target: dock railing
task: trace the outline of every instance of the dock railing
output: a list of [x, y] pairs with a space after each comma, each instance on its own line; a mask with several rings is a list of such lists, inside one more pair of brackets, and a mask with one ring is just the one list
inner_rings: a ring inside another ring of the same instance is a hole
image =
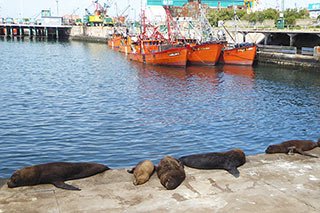
[[290, 46], [286, 46], [270, 45], [258, 45], [258, 51], [263, 52], [271, 52], [280, 53], [293, 54], [297, 54], [297, 47]]

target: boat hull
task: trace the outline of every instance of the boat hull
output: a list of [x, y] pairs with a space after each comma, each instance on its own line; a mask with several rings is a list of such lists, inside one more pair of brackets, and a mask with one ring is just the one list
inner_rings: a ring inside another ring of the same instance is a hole
[[129, 53], [129, 59], [133, 61], [138, 61], [136, 62], [144, 63], [144, 56], [142, 54], [138, 53], [131, 53], [133, 52]]
[[223, 43], [203, 43], [205, 44], [201, 44], [188, 47], [188, 54], [187, 58], [188, 62], [188, 65], [201, 65], [208, 66], [217, 64], [218, 61], [223, 47]]
[[109, 40], [108, 41], [108, 46], [113, 49], [118, 49], [120, 47], [121, 41], [122, 38], [119, 36], [115, 36]]
[[123, 44], [125, 45], [120, 45], [119, 48], [119, 52], [121, 52], [127, 54], [131, 53], [131, 46], [129, 45], [127, 45]]
[[247, 65], [251, 66], [255, 60], [257, 48], [256, 44], [251, 46], [237, 47], [230, 49], [225, 49], [221, 55], [219, 62], [223, 64], [243, 65]]
[[188, 51], [187, 48], [183, 47], [178, 47], [180, 48], [172, 48], [167, 50], [151, 53], [142, 54], [137, 52], [133, 54], [133, 52], [129, 54], [129, 59], [131, 60], [136, 61], [147, 64], [153, 65], [164, 66], [185, 67], [187, 63], [187, 55]]
[[148, 64], [164, 66], [170, 66], [185, 67], [187, 64], [187, 55], [188, 51], [186, 47], [179, 47], [177, 48], [171, 48], [167, 50], [152, 53], [146, 54], [145, 55], [145, 63]]

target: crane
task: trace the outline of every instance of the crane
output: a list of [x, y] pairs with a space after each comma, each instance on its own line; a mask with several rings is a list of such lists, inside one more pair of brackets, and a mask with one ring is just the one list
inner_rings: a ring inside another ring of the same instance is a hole
[[[113, 21], [112, 18], [108, 17], [107, 13], [107, 9], [110, 7], [110, 3], [107, 2], [102, 4], [99, 3], [99, 0], [94, 0], [90, 6], [85, 9], [86, 13], [86, 14], [84, 17], [84, 23], [87, 25], [93, 26], [109, 25], [113, 25]], [[94, 7], [94, 11], [93, 14], [90, 12], [89, 7]]]

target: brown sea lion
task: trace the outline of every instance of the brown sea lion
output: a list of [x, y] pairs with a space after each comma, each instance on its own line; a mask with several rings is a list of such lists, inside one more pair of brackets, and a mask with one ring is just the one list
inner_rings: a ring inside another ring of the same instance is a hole
[[133, 185], [140, 185], [146, 183], [152, 175], [155, 169], [155, 167], [153, 163], [149, 160], [145, 160], [140, 162], [131, 170], [128, 170], [129, 173], [133, 173], [134, 177]]
[[110, 169], [106, 166], [101, 164], [93, 163], [77, 163], [57, 162], [49, 163], [32, 166], [23, 168], [19, 170], [15, 171], [7, 183], [8, 187], [11, 188], [22, 186], [31, 186], [41, 184], [52, 184], [57, 187], [62, 189], [71, 190], [80, 190], [80, 189], [71, 185], [64, 183], [65, 181], [83, 178], [95, 175]]
[[319, 157], [305, 152], [306, 151], [308, 151], [320, 146], [320, 138], [317, 143], [309, 140], [291, 140], [283, 142], [282, 143], [268, 146], [268, 147], [265, 152], [268, 154], [281, 153], [289, 153], [287, 154], [299, 153], [299, 154], [317, 158]]
[[170, 156], [165, 156], [159, 163], [156, 169], [158, 177], [159, 177], [161, 183], [166, 189], [171, 190], [177, 188], [184, 180], [186, 176], [185, 173], [183, 164], [178, 160]]
[[239, 149], [235, 149], [227, 152], [214, 152], [201, 154], [197, 154], [186, 156], [184, 156], [178, 159], [183, 163], [183, 164], [189, 167], [199, 169], [223, 169], [227, 171], [236, 177], [239, 177], [240, 173], [237, 167], [241, 166], [241, 165], [245, 164], [246, 160], [246, 159], [245, 155], [243, 151]]

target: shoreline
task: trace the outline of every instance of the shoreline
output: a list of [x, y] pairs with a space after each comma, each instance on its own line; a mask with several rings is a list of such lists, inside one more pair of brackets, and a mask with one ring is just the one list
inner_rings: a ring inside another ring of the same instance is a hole
[[[269, 52], [259, 51], [259, 47], [258, 49], [255, 60], [254, 64], [269, 65], [277, 65], [286, 68], [296, 67], [301, 68], [305, 68], [309, 70], [320, 71], [320, 57], [318, 57], [296, 54], [289, 54], [274, 52]], [[73, 41], [86, 42], [93, 42], [98, 43], [107, 44], [109, 38], [105, 37], [79, 36], [73, 36], [69, 39]], [[219, 66], [224, 64], [218, 64], [214, 66]]]
[[[292, 67], [305, 69], [320, 72], [320, 57], [316, 57], [312, 56], [296, 54], [289, 54], [277, 52], [269, 52], [259, 51], [259, 47], [257, 53], [256, 58], [254, 64], [269, 65], [275, 65], [286, 68], [292, 68]], [[69, 37], [66, 41], [88, 42], [93, 43], [97, 43], [107, 45], [108, 39], [110, 38], [106, 37], [93, 36], [79, 35], [74, 35]], [[28, 38], [25, 40], [29, 40]]]
[[[155, 173], [145, 185], [133, 186], [133, 176], [127, 173], [125, 169], [110, 170], [92, 177], [76, 180], [68, 181], [68, 183], [81, 188], [81, 191], [69, 191], [56, 188], [52, 185], [47, 184], [30, 187], [22, 187], [10, 189], [5, 185], [0, 188], [0, 212], [32, 212], [36, 210], [40, 212], [107, 212], [186, 212], [263, 212], [296, 212], [298, 208], [300, 212], [318, 212], [320, 208], [319, 198], [320, 182], [320, 158], [313, 158], [296, 154], [292, 155], [280, 154], [260, 154], [247, 157], [247, 163], [238, 168], [240, 172], [240, 177], [236, 178], [224, 170], [198, 170], [185, 167], [186, 177], [185, 181], [175, 190], [166, 190], [161, 184]], [[310, 153], [320, 156], [320, 148], [314, 148]]]

